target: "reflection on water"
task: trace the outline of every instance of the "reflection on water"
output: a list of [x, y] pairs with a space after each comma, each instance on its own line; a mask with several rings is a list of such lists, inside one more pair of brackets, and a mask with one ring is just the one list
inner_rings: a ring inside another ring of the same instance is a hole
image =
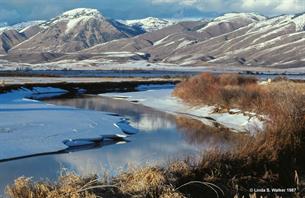
[[201, 121], [193, 119], [190, 119], [186, 117], [180, 117], [180, 116], [176, 118], [176, 124], [179, 130], [183, 132], [183, 136], [188, 143], [191, 144], [196, 145], [200, 145], [204, 144], [208, 145], [210, 149], [225, 150], [232, 148], [232, 146], [237, 144], [241, 141], [248, 137], [241, 133], [232, 133], [229, 129], [225, 128], [219, 128], [213, 127], [206, 125], [204, 125]]
[[116, 144], [90, 150], [85, 150], [77, 152], [37, 157], [1, 163], [0, 164], [0, 188], [3, 190], [6, 184], [10, 183], [19, 176], [25, 176], [32, 177], [36, 180], [43, 178], [48, 178], [54, 181], [58, 176], [63, 168], [74, 171], [81, 175], [96, 174], [102, 174], [106, 172], [114, 174], [131, 166], [154, 165], [161, 165], [171, 160], [175, 160], [179, 158], [184, 158], [189, 155], [198, 156], [207, 149], [218, 148], [227, 150], [235, 143], [238, 135], [224, 130], [205, 126], [200, 122], [160, 112], [144, 106], [122, 100], [117, 100], [95, 96], [88, 96], [84, 97], [67, 99], [56, 99], [45, 101], [57, 105], [72, 106], [85, 109], [108, 112], [114, 115], [118, 114], [127, 118], [133, 126], [139, 128], [141, 132], [128, 138], [130, 142], [123, 144]]
[[75, 98], [69, 99], [60, 99], [56, 100], [56, 99], [45, 101], [47, 102], [63, 106], [71, 106], [83, 109], [108, 112], [112, 114], [114, 113], [125, 117], [129, 118], [134, 127], [138, 128], [143, 131], [147, 132], [151, 131], [155, 131], [159, 129], [170, 128], [175, 128], [175, 121], [176, 117], [172, 115], [164, 113], [142, 105], [136, 103], [132, 103], [125, 100], [114, 99], [106, 97], [94, 96], [88, 96], [86, 97]]

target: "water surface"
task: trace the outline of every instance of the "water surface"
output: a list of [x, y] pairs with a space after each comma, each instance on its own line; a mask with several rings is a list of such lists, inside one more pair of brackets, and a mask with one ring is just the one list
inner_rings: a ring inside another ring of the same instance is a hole
[[143, 106], [139, 104], [133, 103], [123, 100], [117, 100], [104, 97], [90, 95], [73, 98], [64, 98], [47, 100], [45, 102], [63, 106], [71, 106], [83, 109], [108, 112], [114, 116], [120, 115], [128, 119], [134, 127], [140, 129], [139, 133], [128, 137], [129, 141], [123, 144], [112, 144], [97, 148], [62, 154], [58, 154], [28, 158], [0, 163], [0, 188], [3, 192], [4, 187], [15, 179], [21, 176], [31, 177], [35, 180], [47, 179], [55, 181], [63, 170], [74, 171], [79, 174], [84, 176], [92, 174], [96, 174], [100, 175], [106, 172], [113, 175], [130, 167], [150, 165], [163, 165], [171, 161], [179, 159], [183, 159], [190, 155], [196, 158], [200, 157], [207, 149], [216, 148], [228, 151], [235, 142], [239, 135], [204, 126], [201, 122], [183, 117], [178, 117]]

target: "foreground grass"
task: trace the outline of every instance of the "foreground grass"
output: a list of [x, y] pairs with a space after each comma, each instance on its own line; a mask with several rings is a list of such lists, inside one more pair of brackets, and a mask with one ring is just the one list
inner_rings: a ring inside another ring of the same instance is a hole
[[[304, 197], [304, 182], [303, 184], [305, 160], [305, 84], [286, 81], [279, 81], [264, 85], [259, 85], [256, 79], [232, 75], [213, 76], [209, 74], [203, 74], [186, 80], [177, 86], [174, 95], [193, 105], [218, 105], [220, 110], [235, 108], [258, 113], [267, 116], [265, 130], [254, 137], [245, 138], [231, 151], [227, 153], [219, 152], [215, 150], [205, 154], [199, 162], [190, 160], [172, 163], [165, 167], [147, 167], [126, 172], [112, 178], [99, 178], [95, 177], [83, 178], [71, 173], [61, 177], [57, 183], [40, 182], [36, 183], [27, 178], [18, 178], [13, 185], [7, 187], [7, 195], [14, 198], [59, 197], [89, 198], [98, 197], [160, 197], [164, 198], [197, 197], [257, 197], [261, 195], [265, 197]], [[261, 193], [253, 194], [250, 188], [296, 188], [294, 193]], [[202, 131], [207, 131], [206, 127], [199, 128], [203, 126], [199, 124], [195, 133]], [[184, 120], [178, 120], [183, 125], [191, 124], [198, 125], [195, 123], [188, 123]]]

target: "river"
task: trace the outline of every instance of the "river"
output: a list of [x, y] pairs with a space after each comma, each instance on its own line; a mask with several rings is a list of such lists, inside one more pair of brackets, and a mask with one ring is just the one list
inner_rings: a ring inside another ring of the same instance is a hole
[[127, 138], [128, 141], [91, 148], [68, 153], [39, 156], [4, 162], [0, 163], [0, 190], [3, 192], [6, 185], [11, 183], [17, 178], [21, 176], [31, 177], [36, 181], [48, 179], [55, 182], [63, 171], [73, 171], [83, 176], [95, 174], [100, 175], [106, 173], [112, 175], [116, 174], [127, 169], [142, 166], [165, 165], [169, 162], [190, 157], [197, 159], [207, 151], [211, 149], [229, 150], [236, 142], [240, 134], [223, 132], [223, 131], [203, 125], [201, 122], [185, 117], [180, 117], [134, 103], [123, 100], [119, 100], [95, 95], [83, 95], [81, 96], [54, 98], [46, 100], [43, 102], [61, 106], [76, 107], [82, 109], [107, 112], [113, 116], [120, 116], [128, 119], [130, 123], [133, 127], [138, 128], [140, 132]]

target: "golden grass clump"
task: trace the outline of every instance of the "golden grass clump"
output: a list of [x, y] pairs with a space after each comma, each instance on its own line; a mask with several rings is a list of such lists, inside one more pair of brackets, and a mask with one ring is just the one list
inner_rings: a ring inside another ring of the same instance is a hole
[[166, 188], [160, 196], [160, 198], [186, 198], [186, 196], [185, 196], [179, 192], [178, 193], [175, 189], [169, 188], [167, 188], [167, 190]]
[[14, 185], [7, 186], [6, 190], [6, 194], [10, 197], [15, 198], [68, 198], [96, 198], [95, 195], [86, 191], [82, 192], [79, 192], [82, 187], [89, 181], [89, 179], [83, 178], [72, 173], [67, 174], [59, 178], [59, 182], [55, 184], [52, 184], [48, 182], [34, 182], [29, 178], [21, 177], [15, 180]]
[[6, 189], [6, 194], [11, 197], [18, 198], [30, 198], [47, 197], [49, 193], [53, 190], [53, 187], [49, 185], [46, 183], [38, 183], [36, 184], [32, 183], [31, 179], [29, 178], [21, 177], [17, 179], [16, 179], [14, 183], [14, 185], [8, 186]]
[[182, 174], [185, 176], [189, 175], [190, 174], [191, 174], [190, 166], [188, 162], [182, 161], [179, 161], [172, 163], [168, 166], [167, 171], [173, 174], [177, 173]]
[[147, 168], [138, 169], [134, 171], [121, 174], [116, 179], [119, 187], [122, 192], [132, 193], [143, 192], [147, 192], [153, 189], [155, 189], [165, 184], [165, 179], [164, 175], [160, 170], [156, 168], [146, 167]]

